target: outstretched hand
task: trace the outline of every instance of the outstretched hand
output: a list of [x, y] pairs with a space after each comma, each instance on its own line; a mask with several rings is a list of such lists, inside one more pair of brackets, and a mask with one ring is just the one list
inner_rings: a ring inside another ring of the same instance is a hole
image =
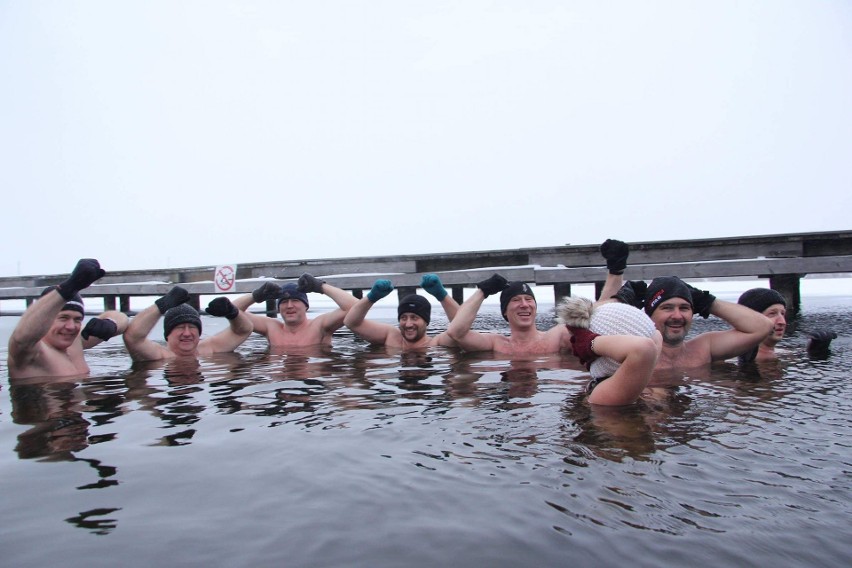
[[823, 351], [828, 349], [832, 340], [836, 338], [838, 334], [831, 330], [822, 329], [813, 331], [808, 334], [810, 340], [808, 346], [808, 350], [813, 351]]
[[600, 247], [600, 251], [602, 255], [606, 260], [607, 269], [611, 274], [618, 275], [622, 274], [626, 268], [629, 254], [629, 246], [623, 241], [612, 239], [607, 239]]
[[93, 283], [105, 275], [105, 271], [100, 266], [98, 261], [94, 259], [80, 259], [71, 273], [68, 278], [57, 286], [57, 290], [66, 301], [72, 299], [76, 293], [88, 287]]
[[508, 286], [508, 281], [502, 276], [496, 273], [488, 278], [479, 282], [477, 286], [483, 293], [487, 297], [503, 290]]
[[374, 303], [388, 295], [393, 290], [393, 286], [390, 280], [380, 279], [381, 280], [376, 280], [370, 291], [367, 295], [367, 298]]
[[226, 297], [217, 297], [209, 303], [205, 311], [210, 315], [217, 317], [223, 317], [223, 316], [229, 320], [236, 318], [239, 314], [239, 309]]
[[435, 297], [440, 302], [447, 296], [447, 292], [440, 279], [436, 274], [424, 274], [421, 280], [421, 287], [428, 293]]

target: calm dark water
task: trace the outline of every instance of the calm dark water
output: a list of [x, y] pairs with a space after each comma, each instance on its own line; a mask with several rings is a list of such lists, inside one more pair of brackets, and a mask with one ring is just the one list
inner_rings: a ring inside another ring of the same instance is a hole
[[[340, 333], [331, 351], [286, 356], [267, 352], [263, 339], [253, 338], [235, 354], [201, 361], [197, 366], [132, 366], [118, 341], [88, 352], [93, 375], [84, 381], [10, 383], [5, 366], [7, 334], [18, 318], [3, 318], [0, 393], [0, 546], [4, 566], [470, 566], [761, 565], [784, 566], [842, 566], [852, 558], [848, 537], [852, 516], [852, 399], [850, 346], [852, 301], [845, 297], [805, 301], [805, 312], [784, 346], [792, 353], [778, 363], [745, 372], [725, 363], [702, 372], [658, 377], [653, 397], [627, 409], [591, 409], [580, 395], [588, 375], [568, 356], [511, 361], [460, 355], [443, 349], [412, 357], [370, 348], [348, 333]], [[829, 357], [816, 361], [803, 356], [804, 330], [830, 326], [840, 334]], [[504, 323], [495, 310], [478, 319], [479, 328], [503, 329]], [[553, 306], [541, 305], [541, 324], [547, 327]], [[699, 330], [719, 327], [713, 320], [696, 324]], [[442, 329], [447, 322], [437, 318], [431, 328]], [[219, 322], [204, 320], [209, 334]]]

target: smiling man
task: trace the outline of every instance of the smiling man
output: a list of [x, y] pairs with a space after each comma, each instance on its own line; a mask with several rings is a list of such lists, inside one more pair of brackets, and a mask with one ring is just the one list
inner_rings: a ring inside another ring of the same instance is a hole
[[[445, 332], [430, 337], [426, 334], [431, 318], [431, 304], [425, 297], [414, 294], [410, 294], [401, 299], [398, 308], [398, 327], [383, 323], [366, 320], [366, 315], [373, 304], [388, 295], [394, 289], [390, 280], [380, 279], [375, 282], [369, 293], [351, 308], [344, 321], [345, 325], [362, 338], [373, 344], [382, 345], [407, 351], [423, 349], [434, 346], [450, 347], [455, 344]], [[458, 304], [447, 292], [437, 275], [427, 274], [421, 278], [421, 287], [436, 298], [441, 304], [449, 320], [453, 320], [459, 308]]]
[[[756, 347], [772, 332], [774, 325], [772, 321], [758, 312], [737, 304], [720, 300], [708, 292], [691, 287], [675, 276], [657, 277], [648, 285], [644, 295], [644, 308], [663, 337], [663, 348], [657, 363], [657, 369], [696, 367], [738, 356]], [[695, 313], [705, 318], [713, 315], [727, 322], [734, 329], [705, 332], [687, 341]], [[636, 282], [629, 282], [623, 285], [634, 291], [637, 286]]]
[[[199, 312], [187, 303], [190, 298], [188, 291], [180, 286], [175, 286], [165, 295], [132, 319], [124, 334], [124, 342], [133, 361], [152, 361], [185, 357], [209, 356], [213, 354], [234, 351], [252, 333], [252, 324], [247, 315], [238, 309], [225, 297], [216, 298], [209, 303], [206, 312], [211, 315], [229, 319], [229, 327], [206, 339], [201, 340], [202, 324]], [[147, 338], [149, 334], [160, 318], [164, 318], [163, 326], [166, 345], [164, 346]]]
[[40, 298], [28, 307], [9, 339], [8, 352], [8, 366], [10, 378], [23, 378], [43, 376], [68, 376], [85, 375], [90, 371], [82, 353], [87, 349], [122, 333], [127, 326], [128, 319], [125, 314], [115, 311], [107, 311], [92, 319], [83, 327], [85, 312], [83, 301], [79, 293], [104, 275], [104, 271], [96, 259], [80, 259], [67, 280], [58, 285], [45, 289]]
[[[245, 313], [252, 304], [276, 299], [281, 321], [262, 315], [247, 313], [254, 327], [254, 332], [264, 336], [273, 349], [299, 349], [316, 345], [331, 346], [333, 334], [344, 325], [344, 317], [351, 307], [356, 303], [357, 299], [349, 293], [309, 274], [305, 273], [300, 276], [297, 283], [287, 283], [282, 286], [274, 282], [267, 282], [249, 294], [237, 298], [233, 304]], [[308, 317], [309, 304], [308, 293], [317, 293], [325, 295], [336, 303], [338, 308], [312, 318]]]

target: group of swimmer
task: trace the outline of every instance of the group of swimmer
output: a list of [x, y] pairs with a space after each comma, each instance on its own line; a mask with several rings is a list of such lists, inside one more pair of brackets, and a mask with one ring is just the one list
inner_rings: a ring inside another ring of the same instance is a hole
[[[106, 274], [96, 259], [80, 259], [66, 281], [48, 288], [26, 310], [9, 339], [8, 370], [10, 378], [85, 376], [89, 371], [83, 352], [120, 334], [133, 362], [205, 357], [237, 349], [253, 332], [264, 336], [272, 348], [283, 351], [331, 345], [333, 333], [344, 326], [369, 343], [403, 351], [423, 350], [438, 346], [513, 357], [571, 352], [589, 371], [592, 377], [587, 387], [588, 403], [609, 406], [629, 405], [638, 399], [656, 370], [694, 368], [737, 357], [741, 364], [777, 358], [775, 349], [786, 331], [786, 299], [773, 289], [755, 288], [744, 292], [737, 303], [720, 300], [707, 291], [696, 289], [675, 276], [658, 277], [649, 283], [623, 280], [630, 248], [625, 242], [609, 239], [599, 247], [607, 267], [607, 276], [598, 301], [576, 297], [563, 299], [557, 307], [557, 324], [543, 331], [536, 327], [537, 305], [533, 290], [525, 282], [510, 282], [497, 273], [479, 282], [473, 294], [460, 306], [449, 294], [436, 274], [423, 275], [420, 287], [440, 302], [449, 322], [447, 330], [435, 335], [426, 334], [431, 318], [431, 303], [426, 297], [413, 293], [399, 300], [398, 327], [366, 319], [371, 307], [394, 290], [391, 281], [379, 278], [362, 299], [306, 273], [293, 283], [268, 282], [233, 301], [224, 296], [213, 299], [204, 310], [211, 316], [227, 318], [229, 325], [223, 330], [202, 340], [202, 320], [187, 290], [177, 285], [132, 319], [120, 311], [106, 311], [84, 324], [85, 310], [80, 293]], [[508, 324], [509, 334], [471, 330], [485, 298], [500, 293], [500, 312]], [[694, 315], [718, 317], [730, 325], [730, 330], [705, 332], [687, 340]], [[309, 293], [326, 294], [338, 308], [308, 319]], [[808, 350], [825, 353], [836, 334], [828, 330], [811, 333]], [[247, 312], [253, 304], [275, 300], [281, 320]], [[152, 341], [147, 337], [162, 317], [165, 343]]]

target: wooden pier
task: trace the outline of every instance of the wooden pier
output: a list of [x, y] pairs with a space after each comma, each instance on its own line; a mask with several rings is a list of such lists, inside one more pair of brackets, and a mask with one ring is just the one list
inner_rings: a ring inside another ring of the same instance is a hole
[[[400, 297], [416, 290], [424, 273], [436, 273], [458, 302], [463, 300], [464, 290], [497, 271], [508, 279], [554, 287], [554, 302], [570, 294], [572, 284], [595, 284], [598, 292], [606, 276], [606, 269], [597, 244], [395, 256], [289, 260], [240, 264], [232, 294], [243, 294], [253, 291], [262, 279], [293, 281], [306, 272], [359, 296], [379, 278], [391, 279]], [[625, 280], [649, 280], [658, 276], [676, 275], [684, 279], [767, 278], [770, 286], [788, 298], [788, 314], [795, 316], [801, 305], [799, 279], [808, 274], [852, 274], [852, 231], [841, 231], [673, 241], [631, 242], [628, 268], [624, 274]], [[194, 267], [163, 270], [108, 271], [107, 275], [81, 294], [87, 297], [103, 297], [104, 309], [118, 309], [130, 313], [130, 297], [160, 296], [179, 283], [193, 295], [193, 302], [198, 307], [200, 295], [215, 295], [214, 266]], [[0, 277], [0, 316], [3, 300], [25, 300], [28, 305], [41, 294], [44, 287], [62, 282], [68, 274]], [[274, 304], [266, 307], [274, 313]], [[69, 259], [69, 268], [76, 259]]]

